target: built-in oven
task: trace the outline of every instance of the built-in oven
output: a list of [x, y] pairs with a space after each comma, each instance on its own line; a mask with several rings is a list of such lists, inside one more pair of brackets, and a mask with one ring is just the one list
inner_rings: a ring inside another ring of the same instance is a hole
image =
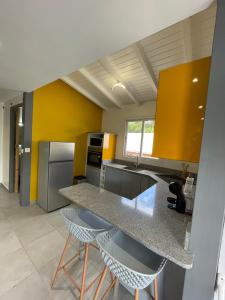
[[95, 166], [101, 168], [102, 160], [102, 149], [89, 146], [88, 149], [87, 164]]
[[102, 146], [103, 142], [103, 137], [99, 136], [91, 136], [90, 138], [89, 145], [93, 147], [102, 147], [103, 145]]

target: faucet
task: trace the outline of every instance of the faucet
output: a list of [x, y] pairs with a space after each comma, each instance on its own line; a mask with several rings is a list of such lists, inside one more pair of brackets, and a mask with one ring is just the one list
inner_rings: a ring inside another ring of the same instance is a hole
[[185, 179], [188, 175], [189, 164], [182, 163], [182, 174]]
[[137, 169], [139, 165], [139, 156], [137, 154], [136, 159], [135, 168]]

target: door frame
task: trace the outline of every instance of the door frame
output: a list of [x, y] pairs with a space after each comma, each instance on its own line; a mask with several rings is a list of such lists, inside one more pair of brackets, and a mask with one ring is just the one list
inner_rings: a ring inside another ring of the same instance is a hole
[[9, 155], [9, 192], [12, 193], [14, 192], [15, 172], [15, 130], [15, 121], [16, 111], [19, 107], [23, 107], [23, 102], [18, 104], [17, 104], [10, 107], [10, 136]]
[[33, 92], [27, 93], [26, 91], [23, 95], [23, 118], [22, 116], [24, 127], [23, 125], [22, 146], [21, 164], [20, 173], [20, 205], [23, 206], [30, 206], [30, 200], [31, 168], [31, 161], [32, 139], [32, 127], [33, 105]]
[[10, 142], [9, 165], [9, 192], [14, 192], [15, 166], [15, 151], [14, 147], [15, 139], [15, 120], [14, 116], [15, 112], [15, 109], [22, 105], [23, 111], [22, 118], [23, 122], [22, 143], [21, 165], [20, 168], [20, 190], [19, 197], [21, 206], [30, 206], [30, 189], [31, 167], [31, 157], [32, 135], [32, 126], [33, 104], [33, 92], [28, 93], [26, 91], [23, 95], [23, 102], [10, 108]]

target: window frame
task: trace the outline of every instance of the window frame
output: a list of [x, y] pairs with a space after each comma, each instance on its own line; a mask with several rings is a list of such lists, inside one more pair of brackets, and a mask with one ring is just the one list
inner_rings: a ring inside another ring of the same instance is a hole
[[134, 158], [136, 157], [132, 156], [126, 154], [127, 140], [128, 122], [138, 122], [138, 121], [142, 122], [141, 138], [141, 142], [139, 156], [138, 154], [139, 159], [147, 160], [152, 159], [156, 159], [153, 157], [143, 157], [142, 154], [143, 143], [144, 133], [144, 122], [147, 121], [153, 121], [155, 124], [155, 118], [135, 118], [133, 119], [127, 119], [125, 122], [125, 126], [124, 143], [123, 152], [123, 156], [127, 158]]

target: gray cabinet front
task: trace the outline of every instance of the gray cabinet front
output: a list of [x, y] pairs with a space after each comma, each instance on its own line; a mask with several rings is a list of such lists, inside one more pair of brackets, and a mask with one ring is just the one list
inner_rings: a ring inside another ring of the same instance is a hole
[[143, 177], [139, 174], [126, 171], [121, 171], [121, 196], [125, 197], [129, 199], [132, 199], [139, 195], [141, 192], [141, 187], [140, 189], [141, 183], [141, 177]]
[[118, 195], [125, 197], [129, 199], [133, 199], [156, 183], [154, 179], [149, 176], [119, 169], [118, 169], [106, 166], [105, 180], [104, 189], [105, 189]]
[[91, 184], [99, 187], [100, 183], [100, 175], [101, 169], [90, 165], [87, 165], [86, 173], [87, 181]]
[[141, 178], [141, 193], [145, 191], [145, 190], [149, 188], [157, 182], [152, 178], [148, 176], [144, 175], [142, 175]]
[[111, 167], [106, 167], [105, 181], [104, 188], [105, 189], [116, 194], [121, 195], [121, 170], [116, 169]]

